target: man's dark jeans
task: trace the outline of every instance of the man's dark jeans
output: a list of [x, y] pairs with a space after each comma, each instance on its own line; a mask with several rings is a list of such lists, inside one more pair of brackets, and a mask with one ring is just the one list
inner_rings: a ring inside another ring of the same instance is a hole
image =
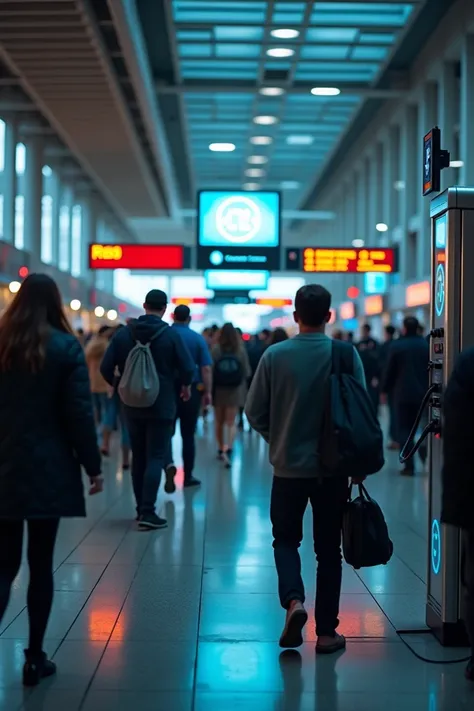
[[470, 642], [473, 659], [474, 657], [474, 529], [463, 531], [463, 535], [462, 540], [463, 544], [462, 557], [462, 581], [464, 596], [464, 618]]
[[129, 430], [132, 455], [132, 479], [138, 514], [142, 515], [154, 512], [166, 453], [172, 433], [172, 420], [167, 420], [136, 418], [128, 416], [127, 419]]
[[327, 479], [320, 480], [315, 478], [286, 478], [274, 477], [271, 502], [271, 517], [273, 528], [275, 562], [279, 580], [279, 594], [282, 607], [287, 608], [292, 600], [305, 601], [305, 591], [301, 573], [301, 562], [298, 550], [303, 538], [303, 520], [308, 500], [313, 508], [313, 526], [314, 548], [318, 564], [315, 616], [316, 620], [316, 632], [318, 636], [333, 636], [339, 624], [338, 620], [342, 575], [341, 536], [343, 512], [348, 496], [348, 480], [343, 478]]
[[[177, 407], [177, 418], [180, 422], [180, 429], [182, 440], [182, 451], [184, 475], [185, 482], [192, 477], [195, 463], [195, 436], [196, 428], [199, 417], [202, 396], [201, 392], [197, 389], [197, 384], [192, 386], [190, 401], [185, 402], [179, 397]], [[165, 467], [173, 461], [171, 441], [175, 431], [176, 423], [175, 421], [165, 461]]]

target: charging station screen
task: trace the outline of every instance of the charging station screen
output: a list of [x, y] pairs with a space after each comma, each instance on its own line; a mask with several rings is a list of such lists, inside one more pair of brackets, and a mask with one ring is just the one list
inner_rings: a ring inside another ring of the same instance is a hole
[[281, 204], [279, 192], [219, 191], [201, 191], [198, 195], [198, 268], [205, 269], [214, 267], [222, 269], [280, 269], [280, 218]]

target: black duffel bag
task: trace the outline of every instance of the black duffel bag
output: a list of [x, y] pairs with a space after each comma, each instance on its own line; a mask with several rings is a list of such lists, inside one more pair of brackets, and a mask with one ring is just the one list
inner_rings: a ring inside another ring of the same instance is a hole
[[350, 487], [349, 496], [343, 519], [343, 552], [345, 561], [355, 569], [387, 564], [392, 556], [394, 547], [389, 535], [388, 528], [382, 511], [377, 502], [371, 498], [363, 485], [359, 485], [359, 495], [352, 500], [352, 486]]

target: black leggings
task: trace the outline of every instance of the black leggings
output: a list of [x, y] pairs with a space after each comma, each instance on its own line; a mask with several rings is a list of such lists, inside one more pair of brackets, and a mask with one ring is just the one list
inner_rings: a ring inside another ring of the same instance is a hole
[[[54, 588], [53, 579], [53, 556], [59, 523], [59, 519], [28, 520], [28, 560], [30, 576], [27, 599], [30, 638], [29, 643], [29, 650], [34, 654], [42, 651], [44, 637], [52, 605]], [[24, 529], [24, 522], [20, 520], [0, 520], [0, 624], [2, 620], [9, 601], [11, 587], [21, 565]]]

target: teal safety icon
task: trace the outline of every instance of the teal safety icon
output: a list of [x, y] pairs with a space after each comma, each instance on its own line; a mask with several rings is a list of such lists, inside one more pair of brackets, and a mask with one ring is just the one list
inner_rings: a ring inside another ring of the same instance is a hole
[[442, 315], [444, 310], [445, 302], [445, 271], [444, 264], [439, 264], [436, 271], [435, 298], [435, 307], [436, 313], [438, 317]]
[[432, 569], [436, 576], [439, 573], [441, 564], [441, 536], [440, 525], [437, 519], [434, 519], [432, 523], [431, 546], [431, 557]]

